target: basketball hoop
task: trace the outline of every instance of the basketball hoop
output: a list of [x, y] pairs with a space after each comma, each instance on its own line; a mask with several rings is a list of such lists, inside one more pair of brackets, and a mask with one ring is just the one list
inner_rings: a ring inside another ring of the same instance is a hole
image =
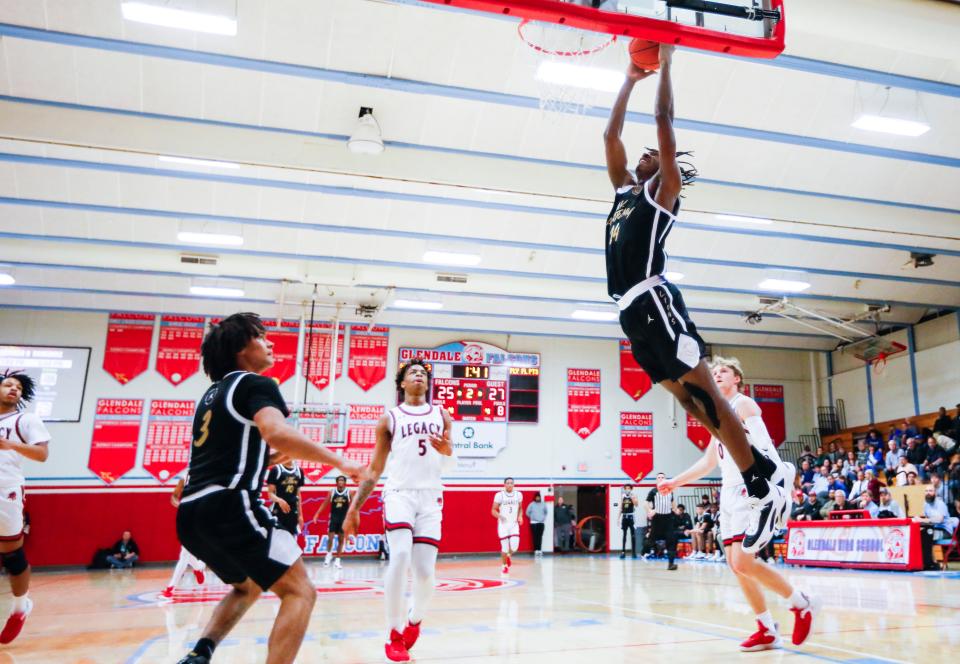
[[540, 109], [546, 113], [582, 114], [594, 105], [603, 95], [613, 92], [575, 84], [577, 75], [588, 76], [598, 56], [617, 40], [616, 35], [586, 31], [566, 26], [525, 19], [520, 22], [517, 29], [519, 37], [528, 48], [536, 68], [534, 76], [539, 86]]
[[887, 354], [882, 352], [872, 361], [872, 367], [875, 375], [879, 376], [883, 376], [887, 363]]

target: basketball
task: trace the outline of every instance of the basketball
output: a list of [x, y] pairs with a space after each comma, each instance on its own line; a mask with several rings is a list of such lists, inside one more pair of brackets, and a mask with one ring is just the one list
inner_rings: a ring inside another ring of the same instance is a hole
[[628, 48], [631, 59], [634, 65], [646, 71], [656, 71], [659, 67], [659, 48], [660, 44], [657, 42], [637, 38], [630, 41]]

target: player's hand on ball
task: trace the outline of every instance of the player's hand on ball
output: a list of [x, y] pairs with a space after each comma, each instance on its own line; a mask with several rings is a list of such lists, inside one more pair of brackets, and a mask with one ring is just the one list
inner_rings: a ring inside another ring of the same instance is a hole
[[654, 74], [654, 71], [647, 71], [642, 69], [631, 62], [626, 72], [626, 75], [629, 80], [636, 81], [642, 80]]
[[291, 508], [287, 502], [283, 499], [278, 497], [275, 502], [279, 507], [283, 513], [289, 513]]
[[345, 537], [354, 536], [358, 533], [360, 518], [359, 511], [354, 508], [349, 509], [344, 518], [343, 527], [344, 535]]
[[659, 493], [665, 495], [671, 493], [675, 488], [674, 484], [670, 479], [665, 479], [658, 482], [657, 488]]
[[453, 452], [452, 445], [448, 436], [437, 436], [431, 435], [429, 439], [432, 447], [441, 454], [445, 456], [451, 456]]

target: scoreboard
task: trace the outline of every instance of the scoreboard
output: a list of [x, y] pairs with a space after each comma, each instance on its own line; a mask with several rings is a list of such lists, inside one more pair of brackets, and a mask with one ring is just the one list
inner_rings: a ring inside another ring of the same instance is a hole
[[495, 456], [507, 443], [507, 423], [536, 423], [539, 418], [539, 391], [540, 355], [533, 353], [515, 353], [481, 342], [460, 341], [432, 349], [416, 348], [401, 348], [399, 354], [400, 364], [418, 357], [431, 367], [432, 379], [431, 403], [446, 409], [454, 421], [453, 438], [459, 456]]

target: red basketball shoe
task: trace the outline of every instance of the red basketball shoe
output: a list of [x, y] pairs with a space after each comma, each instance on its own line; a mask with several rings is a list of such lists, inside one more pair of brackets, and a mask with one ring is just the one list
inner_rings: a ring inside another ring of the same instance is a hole
[[199, 585], [203, 585], [205, 581], [205, 572], [202, 570], [198, 570], [194, 569], [193, 571], [196, 582]]
[[421, 623], [414, 624], [409, 622], [404, 629], [402, 634], [403, 640], [403, 644], [407, 651], [411, 650], [419, 638], [420, 632], [420, 627]]
[[812, 598], [803, 593], [801, 593], [807, 600], [807, 607], [803, 608], [791, 608], [795, 618], [792, 639], [793, 645], [801, 645], [807, 638], [811, 630], [814, 618], [821, 608], [821, 600], [817, 597]]
[[768, 630], [759, 620], [757, 621], [758, 631], [753, 634], [740, 644], [741, 651], [750, 652], [782, 648], [782, 640], [775, 625], [773, 630]]
[[168, 586], [162, 591], [161, 591], [160, 595], [165, 598], [172, 598], [174, 591], [174, 586]]
[[395, 662], [405, 662], [410, 660], [409, 654], [404, 645], [403, 636], [397, 630], [391, 630], [389, 642], [385, 644], [385, 653], [387, 660]]
[[0, 644], [9, 644], [19, 635], [25, 623], [26, 618], [32, 610], [33, 606], [33, 601], [27, 598], [25, 611], [19, 612], [15, 612], [10, 614], [0, 634]]

